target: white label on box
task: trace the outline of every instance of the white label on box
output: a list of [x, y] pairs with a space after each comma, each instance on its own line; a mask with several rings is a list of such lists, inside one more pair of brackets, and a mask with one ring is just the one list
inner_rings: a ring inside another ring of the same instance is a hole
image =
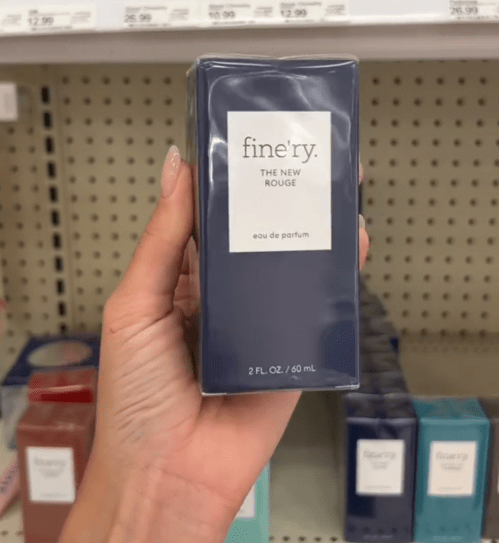
[[450, 17], [454, 20], [499, 20], [499, 0], [449, 0]]
[[10, 8], [0, 8], [0, 33], [23, 33], [27, 31], [28, 25], [27, 9], [25, 8], [16, 9]]
[[254, 518], [256, 515], [256, 486], [253, 486], [251, 490], [245, 499], [239, 511], [236, 516], [236, 519], [245, 518]]
[[292, 2], [279, 2], [279, 6], [278, 19], [282, 22], [287, 23], [318, 22], [323, 18], [324, 10], [324, 6], [322, 0], [302, 0], [304, 1]]
[[228, 112], [229, 241], [230, 252], [265, 252], [331, 250], [332, 245], [331, 214], [331, 112], [262, 112]]
[[349, 4], [348, 0], [337, 1], [325, 0], [324, 5], [324, 19], [328, 21], [336, 21], [334, 20], [345, 21], [349, 16]]
[[360, 495], [402, 495], [404, 486], [404, 468], [405, 442], [402, 440], [390, 439], [378, 439], [374, 440], [364, 439], [357, 440], [357, 478], [356, 493]]
[[30, 500], [31, 502], [46, 503], [74, 503], [76, 494], [75, 487], [75, 474], [73, 452], [72, 448], [58, 447], [27, 447], [26, 454]]
[[428, 496], [472, 496], [475, 489], [477, 442], [471, 441], [433, 441], [430, 446], [429, 476], [428, 485]]
[[237, 25], [247, 23], [253, 19], [253, 9], [251, 0], [246, 0], [248, 1], [236, 2], [207, 3], [203, 4], [203, 18], [206, 24], [211, 25]]
[[28, 13], [28, 31], [34, 33], [54, 32], [83, 31], [94, 30], [96, 26], [96, 7], [95, 3], [87, 3], [85, 4], [77, 4], [43, 5], [29, 8]]
[[6, 82], [8, 83], [0, 83], [0, 122], [12, 122], [18, 120], [18, 108], [17, 85], [14, 83]]

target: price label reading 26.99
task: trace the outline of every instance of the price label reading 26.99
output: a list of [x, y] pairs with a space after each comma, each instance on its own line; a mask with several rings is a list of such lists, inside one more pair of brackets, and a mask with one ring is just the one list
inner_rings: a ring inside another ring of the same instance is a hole
[[152, 3], [151, 5], [142, 5], [128, 4], [125, 8], [123, 23], [126, 28], [134, 29], [147, 28], [159, 28], [169, 26], [169, 7], [165, 4], [156, 4]]
[[449, 0], [450, 18], [456, 20], [478, 20], [499, 20], [499, 0]]

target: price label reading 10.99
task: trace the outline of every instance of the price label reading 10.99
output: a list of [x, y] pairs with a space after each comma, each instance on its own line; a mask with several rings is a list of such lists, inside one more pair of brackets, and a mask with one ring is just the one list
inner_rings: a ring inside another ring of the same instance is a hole
[[251, 2], [234, 2], [232, 3], [209, 3], [206, 8], [205, 21], [210, 25], [219, 25], [242, 24], [250, 22], [253, 19], [252, 6]]

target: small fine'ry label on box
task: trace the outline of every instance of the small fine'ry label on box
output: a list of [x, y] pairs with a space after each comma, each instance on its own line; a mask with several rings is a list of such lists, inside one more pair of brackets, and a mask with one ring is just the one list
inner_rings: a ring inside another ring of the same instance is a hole
[[405, 444], [404, 440], [392, 439], [360, 439], [357, 443], [357, 494], [362, 495], [400, 495], [403, 493], [404, 481], [404, 462]]
[[53, 503], [74, 503], [76, 492], [75, 485], [75, 474], [73, 452], [72, 448], [64, 447], [27, 447], [26, 451], [30, 497], [30, 502]]

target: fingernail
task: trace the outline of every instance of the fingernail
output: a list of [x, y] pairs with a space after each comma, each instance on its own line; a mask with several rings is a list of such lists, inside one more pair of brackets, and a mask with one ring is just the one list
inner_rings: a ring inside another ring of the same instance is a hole
[[363, 181], [364, 177], [364, 173], [363, 168], [361, 163], [359, 163], [359, 183], [361, 183]]
[[176, 145], [172, 145], [169, 150], [165, 159], [162, 176], [161, 185], [161, 189], [162, 197], [167, 198], [171, 196], [175, 189], [181, 164], [181, 158], [179, 150]]
[[361, 229], [365, 229], [366, 224], [363, 215], [359, 214], [359, 228]]

